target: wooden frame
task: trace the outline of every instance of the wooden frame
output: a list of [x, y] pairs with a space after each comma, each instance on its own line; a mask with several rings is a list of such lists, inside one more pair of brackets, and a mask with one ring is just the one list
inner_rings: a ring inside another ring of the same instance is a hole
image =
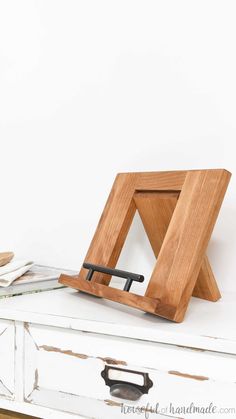
[[161, 172], [123, 173], [117, 175], [107, 202], [85, 259], [86, 262], [114, 268], [117, 262], [136, 210], [138, 210], [157, 260], [144, 296], [116, 289], [108, 286], [112, 277], [95, 272], [91, 282], [86, 281], [86, 271], [83, 267], [78, 276], [72, 277], [65, 275], [60, 276], [60, 283], [64, 284], [87, 293], [102, 297], [137, 308], [179, 323], [183, 320], [191, 295], [211, 301], [216, 301], [221, 297], [218, 287], [205, 252], [229, 182], [231, 174], [223, 169], [204, 170]]

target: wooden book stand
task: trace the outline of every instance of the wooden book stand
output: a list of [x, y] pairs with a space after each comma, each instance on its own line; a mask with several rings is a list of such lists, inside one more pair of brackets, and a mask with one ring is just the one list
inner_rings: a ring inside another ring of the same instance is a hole
[[[205, 252], [225, 194], [231, 175], [228, 171], [221, 169], [205, 170], [162, 172], [124, 173], [118, 174], [115, 181], [79, 275], [72, 277], [62, 274], [59, 282], [81, 291], [131, 306], [156, 315], [178, 322], [183, 320], [191, 295], [211, 301], [217, 301], [221, 296], [215, 279]], [[116, 265], [133, 218], [137, 208], [157, 260], [144, 296], [138, 295], [128, 291], [133, 281], [143, 282], [144, 276], [114, 269]], [[112, 275], [123, 277], [127, 279], [124, 290], [117, 289], [109, 286]]]

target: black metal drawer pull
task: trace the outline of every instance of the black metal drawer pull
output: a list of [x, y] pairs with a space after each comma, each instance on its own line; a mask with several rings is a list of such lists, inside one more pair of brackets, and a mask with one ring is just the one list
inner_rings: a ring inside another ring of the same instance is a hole
[[144, 277], [143, 275], [130, 272], [117, 269], [113, 269], [111, 268], [93, 264], [89, 263], [84, 263], [82, 267], [89, 270], [89, 271], [86, 278], [87, 281], [91, 281], [94, 272], [98, 272], [118, 277], [127, 279], [127, 280], [124, 287], [124, 291], [129, 291], [133, 281], [142, 282], [144, 281]]
[[[143, 394], [147, 394], [149, 390], [153, 385], [153, 383], [150, 379], [148, 373], [146, 373], [135, 371], [118, 368], [107, 366], [105, 368], [101, 373], [106, 385], [110, 387], [110, 394], [115, 397], [127, 400], [136, 401], [140, 399]], [[141, 385], [127, 381], [113, 379], [109, 378], [109, 371], [120, 371], [127, 374], [141, 376], [143, 379], [143, 385]]]

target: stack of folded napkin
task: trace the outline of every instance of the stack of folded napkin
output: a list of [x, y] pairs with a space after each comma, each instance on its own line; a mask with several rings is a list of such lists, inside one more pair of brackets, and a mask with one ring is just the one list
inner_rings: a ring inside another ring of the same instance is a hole
[[13, 281], [20, 277], [30, 269], [31, 269], [34, 264], [32, 261], [27, 260], [17, 259], [15, 258], [13, 253], [11, 252], [8, 252], [4, 253], [0, 253], [0, 287], [7, 287], [11, 285]]

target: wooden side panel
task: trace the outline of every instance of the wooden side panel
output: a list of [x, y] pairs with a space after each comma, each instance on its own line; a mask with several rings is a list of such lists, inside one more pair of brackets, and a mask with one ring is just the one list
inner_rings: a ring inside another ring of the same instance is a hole
[[[179, 194], [178, 192], [166, 193], [148, 193], [143, 192], [134, 194], [134, 200], [143, 224], [153, 250], [156, 257], [158, 257], [165, 236], [178, 200]], [[208, 260], [207, 256], [204, 256], [200, 271], [193, 292], [193, 296], [211, 301], [217, 301], [221, 296], [213, 273]]]
[[[96, 231], [84, 261], [95, 264], [107, 266], [112, 268], [115, 267], [131, 224], [136, 210], [133, 200], [134, 189], [135, 187], [136, 174], [119, 174], [116, 178], [107, 202], [101, 217]], [[93, 278], [93, 282], [104, 284], [109, 284], [110, 280], [110, 276], [99, 273], [94, 273]], [[88, 271], [82, 268], [79, 274], [79, 277], [85, 279]]]
[[[175, 307], [176, 312], [172, 320], [177, 321], [182, 321], [190, 298], [193, 292], [205, 252], [224, 196], [230, 177], [230, 173], [224, 170], [208, 170], [204, 171], [190, 171], [187, 176], [180, 195], [160, 252], [159, 256], [146, 292], [146, 297], [160, 298], [163, 305]], [[156, 313], [171, 318], [168, 313], [158, 312]]]

